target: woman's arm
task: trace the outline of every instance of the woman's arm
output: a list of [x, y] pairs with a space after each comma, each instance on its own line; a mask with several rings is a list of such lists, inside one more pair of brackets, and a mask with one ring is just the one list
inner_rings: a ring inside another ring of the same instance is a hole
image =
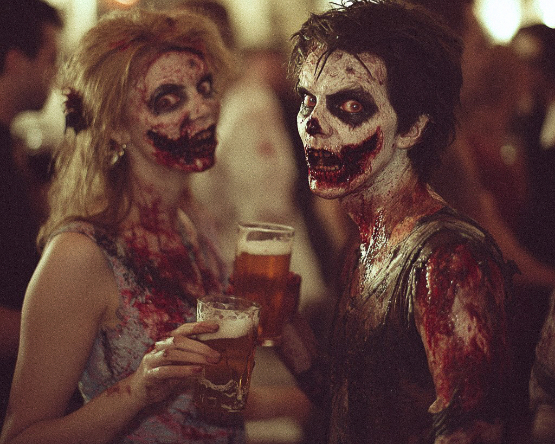
[[[64, 416], [67, 405], [85, 366], [99, 328], [107, 318], [117, 289], [113, 275], [101, 250], [85, 236], [74, 233], [65, 233], [56, 237], [47, 248], [30, 283], [23, 308], [21, 342], [6, 421], [0, 442], [7, 444], [38, 442], [43, 443], [108, 443], [147, 405], [165, 398], [175, 386], [167, 379], [188, 377], [201, 369], [200, 364], [209, 363], [208, 358], [215, 359], [214, 352], [199, 342], [188, 339], [185, 335], [215, 330], [214, 325], [190, 324], [180, 327], [175, 340], [157, 343], [153, 351], [145, 356], [136, 372], [113, 386], [84, 406], [69, 415]], [[167, 365], [171, 363], [178, 363], [183, 365]]]
[[504, 282], [498, 264], [486, 256], [477, 258], [467, 245], [440, 247], [432, 254], [419, 276], [415, 306], [415, 322], [423, 342], [436, 392], [436, 399], [429, 410], [434, 416], [436, 443], [500, 443], [502, 439], [502, 427], [499, 414], [504, 402], [499, 398], [503, 391], [509, 365], [506, 338], [506, 321], [504, 311]]

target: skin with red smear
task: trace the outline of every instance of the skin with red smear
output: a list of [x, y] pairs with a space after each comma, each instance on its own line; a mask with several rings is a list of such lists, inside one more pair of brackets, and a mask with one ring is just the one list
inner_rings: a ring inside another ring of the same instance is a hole
[[493, 382], [503, 377], [503, 366], [498, 364], [503, 361], [507, 346], [505, 342], [505, 319], [497, 317], [504, 299], [503, 278], [497, 265], [491, 262], [485, 266], [477, 261], [467, 245], [461, 245], [439, 247], [429, 259], [419, 278], [415, 308], [415, 318], [417, 327], [422, 337], [435, 387], [437, 398], [431, 409], [432, 414], [446, 408], [456, 390], [460, 397], [463, 409], [467, 411], [480, 405]]
[[183, 303], [186, 301], [194, 306], [197, 298], [211, 291], [220, 291], [220, 286], [211, 272], [204, 266], [199, 249], [192, 244], [184, 245], [182, 237], [179, 232], [173, 229], [163, 217], [160, 208], [160, 200], [154, 199], [150, 205], [139, 205], [140, 224], [125, 231], [124, 237], [130, 257], [134, 264], [133, 268], [138, 272], [137, 278], [139, 283], [150, 290], [146, 302], [136, 301], [135, 305], [142, 314], [141, 319], [157, 320], [148, 326], [151, 337], [157, 340], [163, 337], [185, 321], [183, 317]]

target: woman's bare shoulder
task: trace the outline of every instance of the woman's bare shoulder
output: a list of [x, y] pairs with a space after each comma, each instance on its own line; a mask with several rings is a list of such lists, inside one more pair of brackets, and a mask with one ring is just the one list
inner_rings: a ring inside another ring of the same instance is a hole
[[46, 246], [36, 270], [29, 284], [26, 299], [33, 300], [39, 296], [43, 301], [47, 300], [51, 303], [56, 305], [63, 304], [65, 307], [82, 304], [98, 313], [103, 312], [110, 303], [112, 293], [117, 290], [111, 268], [102, 250], [94, 241], [84, 234], [73, 232], [63, 232], [53, 237]]
[[73, 272], [85, 271], [88, 276], [96, 272], [108, 271], [106, 258], [102, 250], [93, 240], [83, 233], [73, 232], [63, 232], [53, 237], [46, 246], [40, 262], [46, 262], [52, 266], [62, 267], [67, 271], [71, 270]]

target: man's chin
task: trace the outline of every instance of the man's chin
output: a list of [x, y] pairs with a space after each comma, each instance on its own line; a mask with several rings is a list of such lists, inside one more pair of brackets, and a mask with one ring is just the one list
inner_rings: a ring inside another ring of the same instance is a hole
[[335, 199], [341, 197], [345, 194], [345, 190], [341, 187], [336, 184], [333, 184], [320, 181], [313, 178], [309, 176], [309, 186], [313, 194], [319, 197], [326, 199]]

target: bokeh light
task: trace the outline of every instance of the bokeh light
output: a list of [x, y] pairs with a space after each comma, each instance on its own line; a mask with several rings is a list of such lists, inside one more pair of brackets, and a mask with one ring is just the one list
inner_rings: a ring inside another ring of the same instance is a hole
[[[476, 0], [475, 11], [478, 18], [494, 42], [500, 44], [509, 42], [521, 25], [522, 11], [522, 5], [520, 0]], [[554, 0], [548, 0], [550, 3]]]
[[555, 27], [555, 0], [536, 0], [535, 3], [542, 22], [546, 24], [547, 26], [551, 27]]

